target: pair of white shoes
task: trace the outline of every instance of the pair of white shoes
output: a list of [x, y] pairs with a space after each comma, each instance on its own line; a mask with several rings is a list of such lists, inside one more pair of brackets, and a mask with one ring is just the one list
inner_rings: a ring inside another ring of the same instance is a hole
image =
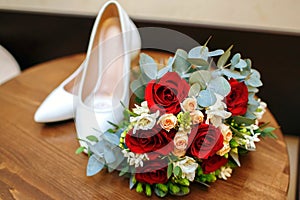
[[[108, 121], [117, 124], [122, 118], [124, 109], [120, 102], [124, 102], [125, 106], [129, 104], [129, 90], [130, 70], [131, 60], [137, 56], [141, 47], [141, 41], [140, 36], [136, 27], [118, 2], [114, 1], [108, 1], [100, 10], [94, 24], [89, 43], [86, 58], [79, 68], [54, 90], [48, 96], [36, 111], [34, 118], [36, 122], [44, 123], [60, 121], [70, 119], [75, 117], [75, 122], [78, 138], [84, 139], [89, 135], [93, 135], [97, 136], [111, 127]], [[80, 146], [86, 146], [81, 141]]]

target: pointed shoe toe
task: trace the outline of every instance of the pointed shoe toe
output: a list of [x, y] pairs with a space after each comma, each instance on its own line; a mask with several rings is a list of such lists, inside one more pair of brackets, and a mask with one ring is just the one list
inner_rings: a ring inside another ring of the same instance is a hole
[[74, 108], [75, 104], [74, 103], [78, 97], [64, 90], [60, 87], [52, 91], [50, 95], [46, 98], [37, 110], [34, 116], [34, 118], [35, 122], [42, 123], [47, 123], [54, 122], [71, 119], [74, 117]]

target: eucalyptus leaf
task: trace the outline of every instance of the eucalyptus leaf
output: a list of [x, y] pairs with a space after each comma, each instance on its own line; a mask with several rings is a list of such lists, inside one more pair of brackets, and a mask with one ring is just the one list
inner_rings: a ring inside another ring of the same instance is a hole
[[207, 61], [200, 58], [188, 58], [187, 61], [194, 65], [204, 67], [208, 67], [209, 65], [209, 63]]
[[209, 51], [207, 47], [205, 46], [199, 46], [195, 47], [189, 51], [188, 56], [188, 58], [200, 58], [206, 61], [208, 60], [208, 53]]
[[90, 156], [88, 161], [87, 168], [87, 176], [92, 176], [96, 174], [101, 171], [104, 167], [104, 160], [99, 159], [96, 155], [91, 155], [93, 156]]
[[168, 66], [166, 66], [158, 71], [157, 76], [158, 80], [159, 79], [164, 76], [167, 72], [172, 72], [172, 66], [170, 65]]
[[119, 145], [120, 139], [117, 135], [107, 132], [106, 131], [103, 135], [103, 138], [108, 142], [117, 146]]
[[256, 115], [254, 115], [253, 111], [249, 110], [249, 106], [248, 105], [248, 109], [245, 115], [243, 116], [248, 118], [254, 120], [256, 119]]
[[139, 78], [133, 81], [132, 82], [130, 85], [131, 90], [138, 98], [142, 99], [144, 98], [144, 94], [145, 86], [141, 80], [141, 77], [139, 77]]
[[198, 83], [194, 83], [190, 88], [188, 95], [190, 97], [194, 97], [198, 96], [199, 93], [201, 88], [200, 89], [200, 85]]
[[145, 75], [149, 78], [152, 79], [156, 79], [157, 74], [157, 70], [158, 68], [156, 63], [153, 58], [148, 55], [144, 53], [141, 53], [139, 62], [141, 70], [141, 73]]
[[218, 56], [224, 54], [224, 50], [218, 49], [219, 50], [215, 50], [208, 53], [208, 56], [211, 57]]
[[200, 106], [203, 107], [208, 107], [214, 104], [217, 100], [216, 96], [212, 91], [208, 90], [202, 90], [199, 94], [198, 98], [197, 96], [197, 101]]
[[252, 69], [251, 72], [251, 74], [248, 80], [245, 81], [246, 84], [253, 87], [259, 87], [263, 85], [260, 79], [260, 73], [256, 70]]
[[104, 158], [107, 164], [108, 162], [108, 164], [111, 163], [115, 162], [116, 159], [115, 156], [111, 150], [111, 148], [107, 146], [104, 148]]
[[229, 78], [232, 78], [242, 80], [240, 79], [245, 79], [247, 76], [242, 75], [240, 72], [234, 70], [228, 69], [224, 69], [223, 68], [222, 73]]
[[209, 81], [211, 80], [211, 73], [209, 71], [203, 70], [198, 70], [200, 71], [193, 72], [191, 76], [190, 77], [189, 82], [191, 85], [195, 83], [198, 83], [203, 91], [204, 88], [205, 90], [207, 86]]
[[255, 93], [259, 92], [259, 89], [255, 88], [257, 87], [247, 86], [249, 94], [250, 93]]
[[188, 58], [187, 52], [181, 49], [178, 49], [176, 52], [174, 57], [172, 66], [174, 70], [172, 71], [175, 71], [181, 75], [187, 73], [191, 66], [191, 65], [187, 60], [187, 56]]
[[208, 85], [207, 88], [209, 90], [215, 93], [219, 94], [224, 97], [228, 95], [230, 93], [231, 89], [231, 87], [228, 81], [223, 77], [218, 77], [216, 78], [211, 80]]
[[225, 65], [229, 58], [231, 54], [231, 50], [233, 46], [232, 44], [219, 59], [217, 63], [217, 67], [220, 68], [221, 68]]

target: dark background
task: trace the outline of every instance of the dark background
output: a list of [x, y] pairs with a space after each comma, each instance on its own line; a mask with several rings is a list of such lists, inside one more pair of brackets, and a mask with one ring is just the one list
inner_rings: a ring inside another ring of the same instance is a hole
[[[176, 30], [191, 37], [203, 45], [209, 36], [213, 36], [208, 45], [211, 50], [219, 48], [226, 50], [232, 43], [234, 46], [233, 53], [240, 52], [243, 58], [251, 58], [254, 68], [258, 69], [261, 73], [264, 86], [260, 89], [259, 96], [268, 103], [268, 105], [281, 127], [284, 134], [300, 135], [300, 127], [298, 123], [300, 107], [300, 46], [300, 35], [294, 35], [283, 33], [255, 31], [253, 30], [231, 30], [222, 28], [197, 26], [192, 24], [179, 24], [164, 22], [143, 21], [136, 19], [132, 19], [138, 27], [162, 27]], [[89, 38], [95, 17], [66, 15], [33, 13], [0, 10], [0, 44], [6, 48], [16, 59], [23, 70], [39, 63], [59, 57], [76, 53], [81, 53], [86, 51]], [[150, 36], [161, 42], [166, 41], [167, 45], [174, 46], [176, 38], [168, 40], [158, 34], [154, 34]], [[144, 44], [150, 41], [149, 35], [141, 35]], [[192, 47], [188, 45], [180, 47], [187, 50]]]

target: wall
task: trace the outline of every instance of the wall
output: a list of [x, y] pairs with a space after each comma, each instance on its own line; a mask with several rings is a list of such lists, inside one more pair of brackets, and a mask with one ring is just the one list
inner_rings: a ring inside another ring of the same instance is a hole
[[[233, 52], [239, 52], [245, 57], [251, 57], [254, 67], [261, 71], [263, 79], [264, 85], [261, 89], [259, 96], [268, 102], [268, 105], [277, 119], [284, 133], [289, 134], [299, 134], [298, 118], [297, 107], [300, 97], [298, 91], [300, 87], [299, 75], [300, 71], [298, 59], [298, 55], [300, 51], [300, 39], [299, 35], [292, 32], [285, 32], [248, 29], [242, 29], [226, 27], [217, 27], [198, 24], [166, 22], [166, 21], [157, 21], [134, 18], [134, 20], [139, 27], [158, 26], [177, 30], [188, 35], [203, 44], [211, 34], [213, 37], [209, 44], [210, 49], [220, 48], [227, 49], [232, 43], [234, 46]], [[95, 16], [87, 15], [76, 15], [52, 13], [47, 13], [10, 10], [0, 10], [0, 44], [9, 50], [16, 58], [23, 70], [35, 64], [73, 53], [85, 52]], [[144, 37], [144, 42], [148, 39]], [[152, 36], [159, 38], [159, 36]]]

